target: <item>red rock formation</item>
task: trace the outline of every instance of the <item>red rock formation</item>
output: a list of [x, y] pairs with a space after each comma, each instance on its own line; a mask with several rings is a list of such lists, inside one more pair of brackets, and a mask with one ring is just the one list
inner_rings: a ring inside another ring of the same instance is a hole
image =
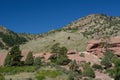
[[[99, 56], [103, 54], [101, 53], [106, 50], [102, 47], [102, 43], [105, 43], [103, 41], [99, 40], [91, 40], [93, 41], [89, 41], [87, 47], [86, 48], [87, 52], [89, 52]], [[110, 47], [108, 49], [114, 52], [114, 54], [118, 55], [119, 57], [120, 55], [120, 36], [115, 37], [111, 38], [109, 43]]]
[[7, 53], [0, 53], [0, 66], [4, 65], [4, 61], [7, 55]]

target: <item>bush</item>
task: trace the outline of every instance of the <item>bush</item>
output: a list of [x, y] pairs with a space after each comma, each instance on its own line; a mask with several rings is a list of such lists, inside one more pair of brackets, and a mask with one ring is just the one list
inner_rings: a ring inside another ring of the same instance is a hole
[[59, 65], [67, 65], [70, 61], [66, 55], [61, 55], [57, 58], [56, 63]]
[[68, 75], [68, 80], [74, 80], [74, 75], [71, 71]]
[[92, 67], [92, 68], [102, 70], [102, 66], [97, 64], [94, 64]]
[[115, 67], [114, 72], [114, 80], [120, 80], [120, 67]]
[[114, 80], [120, 80], [120, 59], [116, 59], [114, 63], [115, 65], [116, 66], [112, 69], [108, 69], [107, 72], [108, 72], [110, 76], [114, 78]]
[[106, 55], [102, 58], [101, 63], [101, 64], [105, 66], [105, 68], [110, 68], [112, 65], [112, 61], [114, 64], [117, 58], [118, 60], [117, 56], [116, 56], [112, 53], [114, 52], [108, 51], [104, 54]]
[[115, 63], [114, 61], [115, 67], [120, 67], [120, 59], [116, 59]]
[[72, 61], [69, 68], [70, 68], [70, 70], [74, 71], [78, 70], [79, 66], [77, 64], [75, 60], [73, 61]]
[[89, 65], [90, 64], [86, 63], [83, 65], [84, 72], [83, 70], [83, 76], [94, 78], [95, 78], [95, 74], [93, 70]]
[[36, 66], [40, 66], [41, 64], [41, 58], [40, 57], [36, 57], [34, 61], [34, 65]]

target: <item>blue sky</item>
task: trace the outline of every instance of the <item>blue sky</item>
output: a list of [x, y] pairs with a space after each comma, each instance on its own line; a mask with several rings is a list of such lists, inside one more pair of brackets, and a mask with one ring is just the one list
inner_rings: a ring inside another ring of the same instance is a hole
[[35, 33], [43, 33], [48, 31], [51, 30], [55, 29], [60, 28], [77, 19], [88, 15], [90, 14], [94, 14], [103, 13], [112, 16], [120, 16], [120, 0], [0, 0], [0, 25], [3, 25], [12, 30], [16, 32]]

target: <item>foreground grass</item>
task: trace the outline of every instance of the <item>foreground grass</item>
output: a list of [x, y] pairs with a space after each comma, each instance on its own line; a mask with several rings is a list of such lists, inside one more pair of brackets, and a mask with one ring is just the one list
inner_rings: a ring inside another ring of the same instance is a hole
[[14, 66], [12, 67], [0, 67], [0, 73], [3, 74], [14, 74], [22, 72], [34, 72], [37, 68], [34, 66], [17, 66], [19, 67]]
[[46, 77], [51, 78], [55, 78], [60, 75], [63, 74], [57, 70], [42, 70], [38, 72], [37, 71], [36, 76], [37, 80], [42, 80], [46, 78]]

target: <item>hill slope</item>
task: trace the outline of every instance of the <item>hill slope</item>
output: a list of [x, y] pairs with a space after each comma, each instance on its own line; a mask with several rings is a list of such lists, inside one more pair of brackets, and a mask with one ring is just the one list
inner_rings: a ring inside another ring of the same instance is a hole
[[27, 42], [27, 39], [18, 35], [18, 34], [2, 26], [0, 26], [0, 49], [6, 49], [15, 45], [20, 44]]
[[[91, 33], [87, 33], [92, 30], [98, 30], [98, 28], [100, 33], [102, 29], [103, 33], [104, 32], [111, 32], [111, 37], [114, 36], [120, 35], [120, 17], [112, 17], [101, 14], [92, 14], [77, 20], [60, 29], [56, 30], [53, 30], [47, 33], [40, 35], [42, 37], [37, 38], [36, 40], [32, 40], [27, 43], [26, 44], [21, 46], [21, 49], [28, 49], [35, 52], [45, 51], [47, 51], [45, 52], [50, 51], [51, 46], [56, 43], [60, 43], [62, 47], [63, 46], [64, 46], [68, 48], [68, 50], [75, 50], [73, 49], [80, 51], [84, 51], [86, 46], [87, 41], [91, 39], [91, 38], [86, 39], [86, 38], [87, 37], [83, 36], [83, 32], [85, 35], [89, 35]], [[92, 38], [96, 38], [99, 36], [97, 35], [96, 35]], [[103, 28], [106, 27], [106, 30], [104, 31]]]

